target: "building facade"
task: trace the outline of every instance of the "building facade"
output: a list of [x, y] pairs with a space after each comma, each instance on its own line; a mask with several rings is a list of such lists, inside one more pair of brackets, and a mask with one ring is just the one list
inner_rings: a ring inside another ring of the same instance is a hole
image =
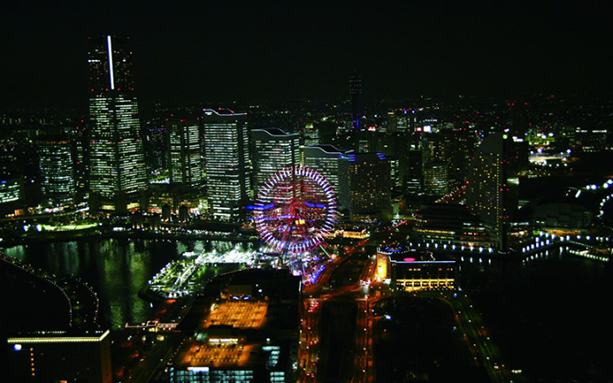
[[111, 36], [90, 38], [88, 57], [89, 77], [89, 108], [91, 128], [90, 141], [90, 198], [95, 206], [103, 210], [121, 212], [139, 207], [140, 193], [146, 189], [146, 169], [144, 159], [143, 143], [141, 139], [137, 100], [134, 94], [134, 85], [132, 69], [132, 54], [127, 40]]
[[200, 128], [196, 121], [181, 119], [177, 120], [173, 120], [168, 123], [169, 139], [168, 162], [170, 169], [170, 183], [188, 186], [194, 189], [200, 188], [203, 183], [203, 163], [200, 142]]
[[46, 201], [51, 201], [53, 205], [62, 205], [74, 202], [76, 190], [71, 144], [67, 136], [55, 135], [48, 135], [38, 140], [38, 148], [42, 180], [41, 185], [43, 197]]
[[249, 135], [245, 113], [237, 113], [230, 111], [218, 111], [205, 109], [202, 118], [204, 141], [204, 149], [207, 195], [212, 219], [224, 222], [238, 222], [245, 217], [245, 207], [253, 196], [252, 183], [252, 167], [249, 150]]
[[466, 203], [470, 210], [482, 219], [486, 226], [499, 251], [504, 252], [508, 251], [508, 233], [511, 220], [517, 209], [518, 200], [516, 183], [511, 181], [516, 175], [512, 143], [506, 134], [494, 133], [485, 138], [474, 154], [468, 180], [466, 196]]
[[424, 187], [423, 189], [426, 195], [433, 196], [441, 196], [445, 194], [449, 191], [449, 186], [448, 167], [447, 163], [441, 162], [432, 162], [424, 165], [423, 170], [423, 177]]
[[274, 174], [283, 168], [300, 165], [300, 137], [299, 133], [289, 133], [277, 128], [268, 128], [266, 129], [255, 129], [251, 130], [252, 155], [254, 170], [254, 183], [256, 196], [261, 185]]
[[111, 383], [112, 379], [110, 330], [102, 331], [69, 332], [61, 331], [46, 331], [13, 336], [7, 339], [9, 364], [8, 377], [10, 382], [63, 382]]
[[341, 158], [339, 170], [340, 202], [341, 208], [345, 209], [351, 216], [360, 215], [386, 215], [391, 214], [391, 187], [390, 164], [386, 157], [382, 154], [378, 153], [360, 153], [356, 154], [347, 154]]
[[304, 146], [304, 165], [317, 171], [329, 181], [337, 195], [340, 191], [339, 178], [339, 171], [341, 159], [345, 155], [352, 154], [354, 150], [343, 150], [331, 145], [316, 145], [312, 146]]

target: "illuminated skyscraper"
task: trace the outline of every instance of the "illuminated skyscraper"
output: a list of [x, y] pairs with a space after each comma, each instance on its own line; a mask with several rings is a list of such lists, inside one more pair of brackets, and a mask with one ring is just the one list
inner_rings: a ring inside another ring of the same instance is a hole
[[235, 113], [231, 111], [218, 112], [206, 108], [202, 117], [204, 138], [204, 151], [207, 192], [212, 219], [227, 222], [239, 222], [244, 216], [244, 208], [252, 197], [253, 193], [251, 181], [252, 167], [249, 155], [249, 136], [245, 113]]
[[365, 214], [366, 215], [385, 215], [391, 213], [390, 209], [391, 205], [391, 196], [390, 163], [382, 153], [359, 153], [357, 154], [347, 154], [341, 158], [339, 173], [339, 180], [340, 188], [339, 199], [341, 207], [347, 210], [352, 216]]
[[284, 168], [291, 166], [300, 166], [300, 135], [297, 133], [288, 133], [280, 129], [272, 128], [266, 129], [253, 129], [251, 132], [251, 139], [253, 151], [252, 155], [255, 177], [255, 190], [256, 196], [260, 186], [275, 173]]
[[342, 150], [330, 145], [316, 145], [312, 146], [308, 146], [304, 148], [304, 165], [317, 171], [325, 177], [332, 185], [336, 194], [340, 193], [339, 178], [339, 167], [341, 159], [343, 155], [352, 154], [353, 150]]
[[424, 192], [430, 196], [442, 196], [448, 192], [448, 167], [447, 163], [441, 162], [431, 162], [424, 165], [423, 171], [424, 187]]
[[67, 136], [59, 135], [46, 135], [38, 141], [38, 148], [40, 163], [40, 168], [42, 175], [42, 192], [45, 199], [52, 201], [53, 204], [63, 204], [70, 203], [74, 201], [76, 191], [71, 146]]
[[487, 136], [476, 151], [472, 161], [467, 187], [466, 202], [471, 211], [479, 216], [484, 222], [492, 239], [496, 242], [497, 249], [504, 252], [508, 250], [507, 236], [509, 224], [517, 207], [517, 198], [515, 166], [513, 151], [511, 146], [513, 142], [504, 134], [497, 133]]
[[138, 207], [139, 194], [146, 189], [146, 173], [142, 140], [140, 136], [140, 128], [137, 99], [134, 95], [134, 87], [132, 69], [132, 53], [129, 48], [127, 40], [109, 36], [90, 38], [88, 57], [89, 77], [89, 103], [90, 121], [92, 125], [90, 140], [90, 200], [104, 210], [122, 211]]
[[181, 184], [196, 188], [201, 188], [203, 180], [203, 173], [202, 168], [203, 164], [200, 146], [200, 129], [196, 121], [192, 121], [182, 119], [170, 121], [168, 125], [169, 133], [169, 147], [170, 182], [174, 184]]

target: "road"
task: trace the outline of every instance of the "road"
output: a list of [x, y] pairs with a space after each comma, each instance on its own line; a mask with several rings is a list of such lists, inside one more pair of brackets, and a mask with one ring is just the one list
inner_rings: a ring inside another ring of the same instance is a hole
[[[363, 298], [361, 281], [367, 277], [369, 272], [374, 270], [374, 266], [368, 261], [362, 261], [359, 271], [355, 266], [356, 258], [371, 241], [367, 239], [361, 241], [331, 262], [321, 274], [315, 283], [303, 288], [303, 301], [301, 307], [301, 326], [299, 356], [300, 371], [298, 380], [302, 382], [319, 382], [324, 380], [318, 373], [318, 366], [321, 362], [319, 358], [321, 353], [320, 336], [320, 320], [322, 312], [322, 307], [325, 302], [343, 295], [349, 295], [353, 298]], [[360, 338], [360, 342], [364, 342], [364, 338]], [[369, 304], [364, 301], [363, 306]]]
[[480, 365], [484, 367], [491, 381], [497, 383], [505, 383], [511, 381], [511, 372], [506, 368], [501, 355], [500, 349], [492, 342], [487, 329], [480, 314], [473, 305], [466, 294], [451, 292], [431, 291], [433, 292], [416, 292], [417, 296], [437, 297], [448, 304], [452, 310], [456, 321], [476, 365]]

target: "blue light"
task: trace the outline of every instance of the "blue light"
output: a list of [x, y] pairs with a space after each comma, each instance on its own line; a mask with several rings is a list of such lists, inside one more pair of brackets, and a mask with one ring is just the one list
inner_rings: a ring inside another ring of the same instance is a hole
[[248, 205], [246, 208], [249, 210], [267, 210], [272, 208], [276, 205], [274, 203], [270, 203], [270, 204], [262, 206], [252, 205]]
[[305, 201], [305, 205], [309, 207], [321, 208], [325, 208], [326, 206], [327, 205], [314, 203], [306, 202]]
[[20, 344], [14, 344], [13, 348], [14, 348], [15, 351], [21, 351], [22, 349], [22, 345]]

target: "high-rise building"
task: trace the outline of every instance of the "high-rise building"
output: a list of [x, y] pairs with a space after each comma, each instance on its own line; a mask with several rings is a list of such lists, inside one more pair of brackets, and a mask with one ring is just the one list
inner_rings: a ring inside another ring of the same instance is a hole
[[203, 164], [200, 145], [200, 130], [199, 126], [195, 120], [176, 119], [168, 122], [169, 140], [169, 158], [168, 162], [170, 169], [170, 182], [173, 184], [181, 184], [196, 189], [201, 188], [203, 181], [203, 173], [202, 168]]
[[16, 168], [17, 159], [14, 153], [15, 151], [12, 145], [7, 145], [0, 143], [0, 216], [17, 214], [17, 210], [24, 207], [24, 177]]
[[79, 125], [71, 132], [71, 138], [73, 150], [73, 158], [76, 194], [77, 196], [77, 201], [82, 201], [89, 192], [89, 148], [90, 144], [89, 139], [89, 130], [87, 125], [84, 121], [80, 121]]
[[42, 180], [41, 184], [44, 199], [51, 201], [54, 205], [61, 205], [74, 202], [76, 192], [71, 144], [67, 136], [59, 133], [58, 134], [46, 135], [37, 141], [38, 148]]
[[81, 332], [46, 331], [13, 336], [7, 339], [8, 349], [8, 371], [6, 375], [11, 382], [77, 382], [112, 383], [112, 375], [110, 345], [110, 332], [97, 330]]
[[352, 124], [352, 131], [359, 131], [363, 129], [362, 118], [363, 111], [362, 100], [362, 80], [360, 75], [353, 73], [349, 78], [349, 92], [351, 104]]
[[137, 99], [134, 94], [134, 85], [132, 69], [132, 54], [127, 40], [111, 36], [90, 38], [88, 57], [89, 77], [89, 107], [91, 127], [90, 142], [90, 200], [101, 209], [120, 212], [139, 207], [139, 194], [146, 189], [146, 173], [143, 146], [140, 134]]
[[423, 172], [422, 162], [423, 158], [421, 151], [417, 146], [413, 145], [406, 152], [406, 165], [403, 169], [405, 173], [404, 176], [404, 183], [406, 191], [410, 194], [415, 195], [419, 194], [422, 190]]
[[339, 178], [339, 167], [341, 159], [344, 155], [352, 154], [354, 150], [345, 150], [339, 149], [331, 145], [316, 145], [304, 147], [304, 163], [306, 167], [309, 167], [317, 171], [327, 179], [333, 187], [336, 194], [340, 193]]
[[444, 162], [432, 162], [424, 165], [423, 172], [424, 191], [427, 196], [442, 196], [448, 192], [448, 165]]
[[498, 250], [504, 252], [508, 251], [508, 240], [507, 235], [510, 222], [517, 208], [518, 200], [516, 184], [515, 158], [512, 146], [513, 142], [506, 134], [494, 133], [486, 137], [477, 149], [473, 158], [467, 186], [466, 202], [471, 211], [480, 217], [485, 224], [491, 237], [495, 242]]
[[230, 111], [217, 111], [205, 108], [202, 118], [204, 141], [204, 151], [207, 193], [212, 219], [227, 222], [239, 222], [244, 216], [244, 209], [253, 195], [251, 179], [252, 175], [252, 166], [249, 153], [249, 135], [245, 113], [237, 113]]
[[359, 153], [357, 154], [347, 154], [341, 158], [339, 170], [340, 197], [339, 199], [341, 207], [349, 212], [350, 215], [385, 215], [389, 213], [391, 205], [390, 164], [386, 157], [380, 153]]
[[282, 169], [287, 167], [300, 165], [300, 135], [297, 133], [289, 133], [277, 128], [268, 128], [264, 129], [255, 129], [251, 130], [252, 155], [255, 177], [255, 188], [256, 196], [260, 186], [275, 173]]
[[23, 176], [20, 176], [8, 174], [4, 176], [0, 176], [0, 216], [10, 216], [18, 214], [18, 210], [24, 207], [23, 194], [24, 185]]

